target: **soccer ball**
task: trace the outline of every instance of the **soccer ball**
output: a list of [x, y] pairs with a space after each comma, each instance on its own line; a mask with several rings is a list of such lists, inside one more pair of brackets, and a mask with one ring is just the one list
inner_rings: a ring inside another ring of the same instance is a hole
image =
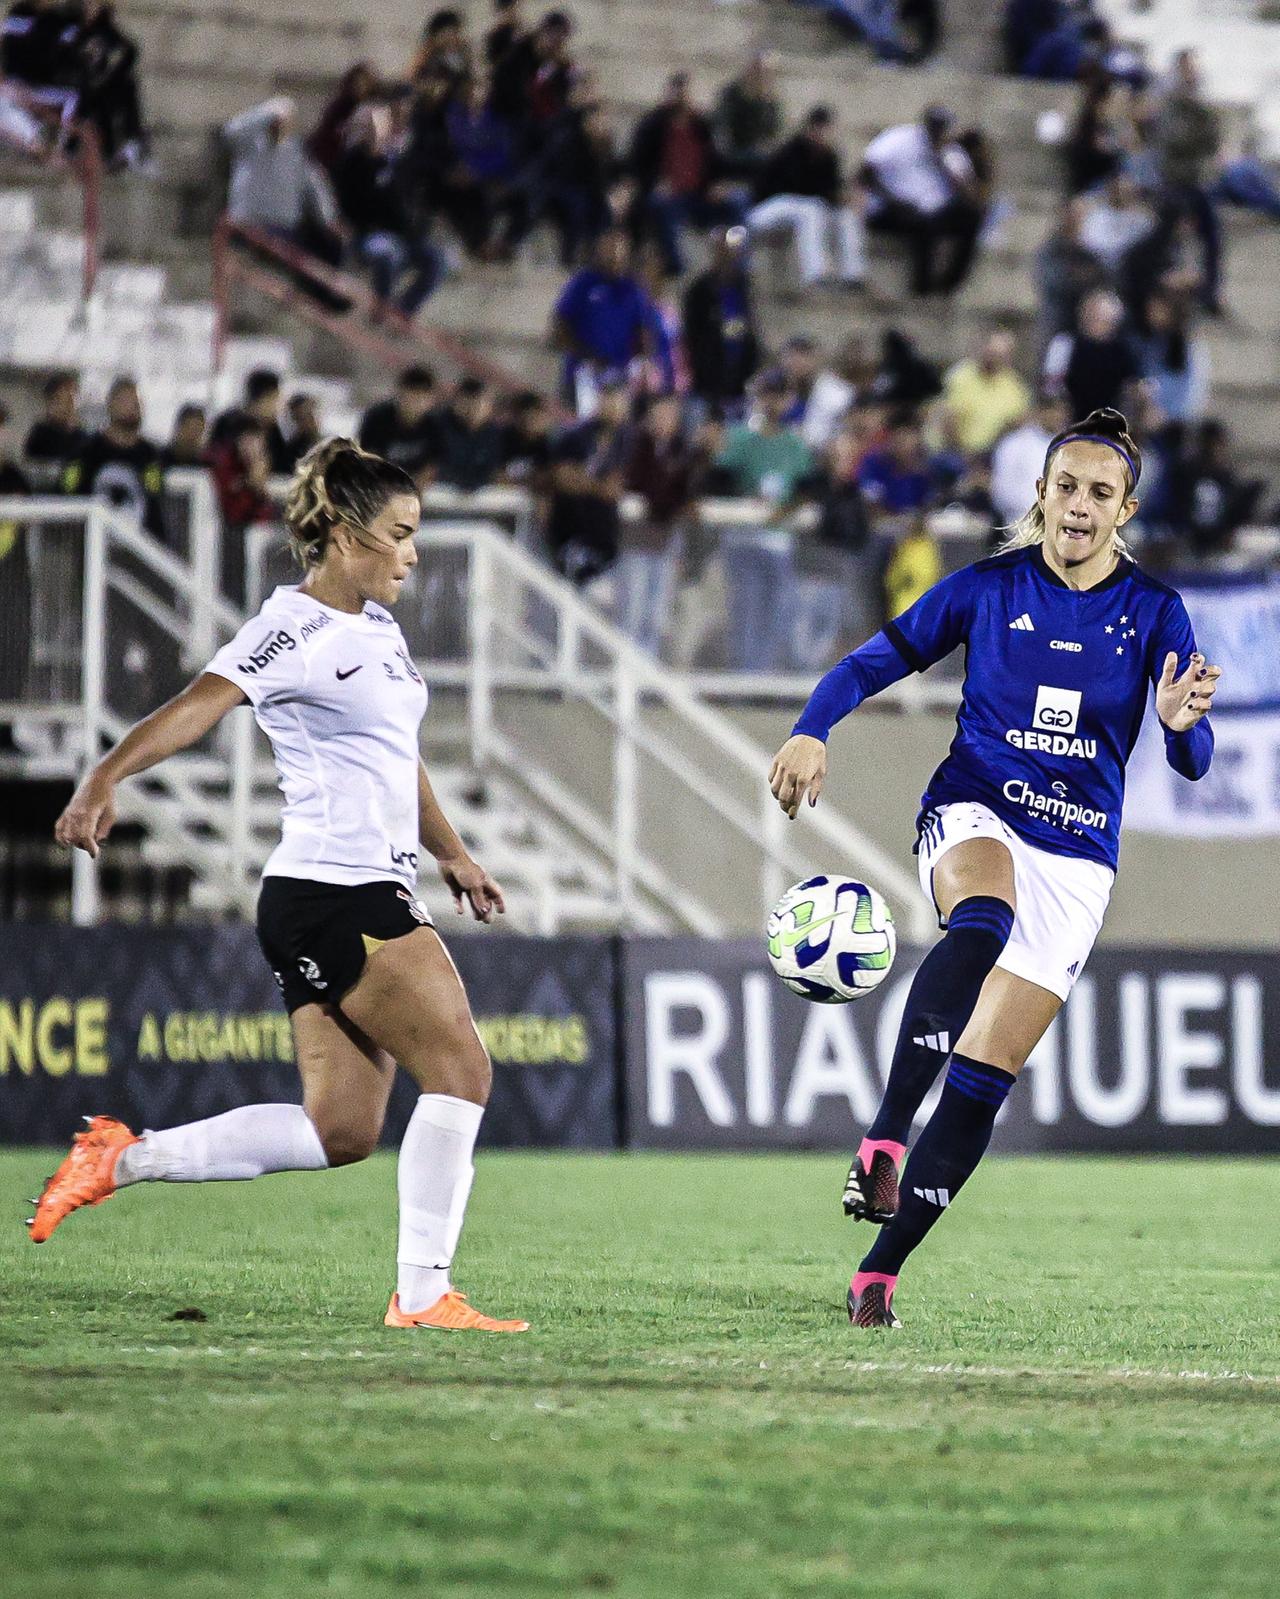
[[890, 970], [897, 946], [892, 913], [878, 890], [846, 877], [819, 875], [793, 886], [777, 903], [766, 923], [768, 956], [775, 972], [788, 987], [806, 999], [823, 1003], [841, 1003], [859, 998], [877, 988]]

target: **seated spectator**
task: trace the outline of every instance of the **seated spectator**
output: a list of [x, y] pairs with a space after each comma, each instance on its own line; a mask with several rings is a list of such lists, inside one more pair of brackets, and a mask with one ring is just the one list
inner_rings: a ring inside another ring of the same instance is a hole
[[509, 260], [528, 230], [530, 220], [526, 186], [520, 181], [512, 129], [492, 106], [485, 83], [469, 78], [460, 85], [445, 115], [453, 167], [449, 177], [447, 209], [469, 252], [482, 259]]
[[462, 13], [452, 8], [444, 8], [433, 12], [424, 25], [421, 43], [411, 66], [410, 75], [416, 81], [438, 76], [444, 78], [457, 90], [473, 72], [471, 46], [466, 34]]
[[760, 355], [749, 276], [746, 269], [744, 229], [736, 228], [714, 238], [709, 267], [692, 280], [684, 299], [685, 347], [689, 364], [692, 393], [700, 400], [723, 411], [735, 413], [741, 410], [748, 382], [756, 371]]
[[1201, 252], [1193, 217], [1175, 201], [1168, 201], [1162, 207], [1152, 230], [1133, 245], [1123, 258], [1117, 277], [1117, 287], [1130, 314], [1140, 320], [1151, 296], [1157, 292], [1202, 300], [1204, 284]]
[[322, 111], [314, 129], [306, 141], [307, 152], [320, 167], [332, 174], [346, 146], [348, 126], [356, 112], [371, 101], [378, 91], [378, 79], [371, 62], [361, 61], [352, 66], [342, 77]]
[[339, 208], [325, 173], [310, 157], [295, 130], [296, 110], [293, 100], [279, 96], [237, 116], [224, 126], [224, 134], [232, 160], [227, 211], [231, 221], [257, 228], [336, 267], [340, 263], [344, 248]]
[[526, 488], [535, 494], [543, 494], [547, 489], [553, 454], [553, 414], [549, 402], [536, 391], [528, 390], [516, 395], [508, 407], [507, 419], [501, 429], [500, 456], [500, 474], [503, 481]]
[[535, 153], [571, 106], [571, 96], [581, 76], [570, 49], [574, 23], [564, 11], [545, 12], [532, 31], [518, 36], [500, 63], [494, 67], [494, 103], [500, 114], [511, 119], [521, 151], [526, 155]]
[[1116, 295], [1102, 289], [1088, 295], [1081, 304], [1077, 332], [1057, 335], [1047, 349], [1044, 362], [1044, 384], [1055, 393], [1065, 395], [1072, 417], [1084, 417], [1097, 407], [1128, 409], [1128, 390], [1142, 375], [1132, 342], [1124, 328], [1124, 307]]
[[741, 223], [744, 208], [729, 184], [725, 182], [709, 119], [693, 104], [687, 72], [672, 74], [663, 102], [641, 118], [633, 136], [629, 165], [637, 183], [640, 207], [657, 234], [667, 274], [678, 277], [685, 270], [679, 237], [682, 227]]
[[421, 491], [435, 478], [441, 447], [441, 431], [436, 409], [436, 388], [434, 374], [424, 366], [414, 365], [406, 368], [399, 374], [393, 397], [370, 406], [361, 421], [358, 435], [361, 446], [400, 467], [413, 477]]
[[1185, 296], [1154, 292], [1145, 305], [1141, 328], [1134, 341], [1142, 378], [1162, 417], [1168, 422], [1183, 423], [1195, 422], [1204, 414], [1210, 382], [1210, 358], [1205, 343], [1191, 332], [1190, 307]]
[[247, 600], [245, 531], [251, 526], [276, 520], [277, 510], [267, 491], [272, 469], [266, 428], [254, 415], [240, 411], [210, 448], [208, 457], [224, 525], [221, 582], [224, 595], [241, 605]]
[[495, 21], [485, 35], [484, 44], [484, 59], [490, 70], [499, 67], [507, 58], [526, 33], [525, 21], [521, 14], [522, 0], [494, 0], [493, 6]]
[[783, 130], [783, 111], [774, 83], [773, 59], [768, 53], [758, 52], [752, 56], [742, 72], [723, 86], [716, 101], [712, 122], [727, 172], [748, 179], [752, 179]]
[[1252, 519], [1266, 483], [1260, 479], [1243, 479], [1233, 468], [1227, 429], [1218, 419], [1206, 419], [1196, 427], [1191, 450], [1174, 464], [1170, 474], [1167, 513], [1174, 532], [1185, 538], [1196, 556], [1211, 556], [1226, 552], [1236, 531]]
[[552, 343], [565, 354], [562, 384], [567, 403], [580, 415], [591, 414], [601, 381], [627, 378], [632, 361], [653, 352], [652, 305], [644, 287], [630, 271], [630, 249], [626, 236], [614, 228], [602, 235], [597, 245], [595, 265], [578, 271], [566, 284], [553, 310]]
[[630, 446], [627, 424], [629, 400], [626, 384], [614, 377], [601, 382], [595, 415], [566, 430], [554, 444], [550, 478], [551, 491], [547, 520], [547, 542], [555, 568], [578, 587], [585, 587], [612, 566], [619, 549], [620, 503], [625, 487], [625, 472]]
[[921, 355], [908, 335], [895, 328], [888, 328], [882, 336], [881, 351], [867, 398], [877, 403], [902, 408], [912, 408], [933, 399], [942, 392], [942, 381], [937, 367]]
[[288, 425], [285, 435], [285, 448], [291, 460], [290, 473], [295, 470], [299, 461], [316, 445], [321, 441], [322, 433], [316, 402], [313, 396], [305, 393], [294, 393], [287, 402], [286, 412]]
[[76, 50], [76, 32], [62, 0], [14, 0], [0, 28], [0, 73], [20, 87], [29, 106], [46, 108], [58, 118], [64, 130], [69, 128], [78, 111], [80, 68]]
[[493, 420], [493, 397], [483, 382], [476, 378], [465, 378], [457, 384], [452, 401], [439, 415], [439, 457], [438, 480], [442, 485], [468, 492], [475, 492], [489, 485], [497, 476], [501, 459], [502, 435]]
[[1108, 284], [1108, 275], [1101, 261], [1082, 240], [1085, 206], [1082, 200], [1074, 198], [1063, 203], [1056, 226], [1037, 251], [1034, 266], [1034, 275], [1038, 294], [1037, 345], [1042, 352], [1054, 336], [1069, 331], [1076, 325], [1081, 301], [1089, 293]]
[[882, 446], [869, 452], [863, 459], [858, 474], [858, 484], [876, 522], [882, 518], [921, 514], [930, 506], [940, 485], [939, 474], [926, 451], [923, 430], [917, 412], [904, 408], [892, 413], [887, 421], [885, 441]]
[[107, 0], [84, 0], [74, 38], [79, 77], [79, 115], [94, 124], [103, 156], [109, 167], [140, 167], [149, 160], [149, 143], [142, 116], [137, 75], [139, 49], [135, 41], [118, 27], [114, 5]]
[[865, 244], [863, 224], [856, 197], [843, 180], [840, 160], [834, 145], [834, 113], [820, 105], [809, 111], [799, 132], [784, 143], [761, 165], [754, 184], [755, 202], [746, 218], [752, 234], [789, 233], [795, 242], [802, 282], [807, 287], [830, 281], [849, 289], [861, 287], [865, 277]]
[[1220, 313], [1221, 231], [1210, 190], [1211, 170], [1221, 147], [1220, 113], [1202, 95], [1196, 52], [1184, 48], [1175, 55], [1173, 74], [1159, 102], [1154, 133], [1161, 178], [1168, 196], [1192, 217], [1201, 240], [1204, 257], [1202, 304], [1212, 314]]
[[1079, 241], [1102, 265], [1113, 278], [1121, 269], [1125, 256], [1136, 244], [1147, 239], [1155, 226], [1156, 219], [1134, 182], [1125, 174], [1117, 173], [1106, 184], [1102, 190], [1084, 199], [1079, 231]]
[[389, 108], [368, 106], [359, 111], [350, 124], [348, 144], [333, 168], [333, 184], [343, 216], [351, 228], [356, 256], [369, 269], [376, 298], [374, 317], [377, 321], [391, 309], [411, 320], [438, 285], [444, 270], [443, 257], [410, 212], [403, 195], [392, 140], [393, 124]]
[[640, 496], [644, 506], [640, 517], [621, 524], [615, 611], [618, 626], [644, 650], [658, 657], [667, 631], [682, 552], [684, 524], [692, 508], [697, 457], [682, 435], [679, 400], [667, 394], [644, 401], [637, 426], [631, 436], [623, 473], [626, 492]]
[[282, 395], [280, 376], [269, 368], [255, 368], [246, 377], [241, 404], [222, 412], [213, 422], [210, 437], [210, 445], [221, 444], [246, 417], [258, 422], [263, 430], [270, 472], [275, 475], [287, 475], [292, 470], [293, 460], [280, 424]]
[[1037, 483], [1043, 474], [1048, 447], [1054, 436], [1069, 424], [1070, 419], [1064, 400], [1049, 392], [1043, 392], [1022, 420], [1006, 432], [995, 445], [991, 457], [990, 492], [997, 524], [1007, 528], [1019, 519], [1035, 498]]
[[82, 425], [79, 410], [79, 379], [74, 373], [54, 373], [44, 381], [42, 392], [43, 399], [41, 415], [28, 431], [23, 447], [23, 455], [32, 467], [32, 477], [38, 487], [50, 487], [60, 483], [63, 468], [70, 462], [79, 459], [90, 437]]
[[1026, 413], [1030, 404], [1029, 390], [1013, 366], [1015, 340], [1012, 333], [1002, 329], [984, 339], [976, 355], [953, 366], [945, 377], [942, 401], [944, 436], [968, 456], [988, 452], [1002, 433]]
[[1099, 66], [1095, 66], [1082, 80], [1076, 113], [1064, 148], [1070, 193], [1075, 194], [1090, 190], [1109, 179], [1121, 169], [1133, 131], [1128, 109], [1129, 91], [1126, 86], [1118, 83]]
[[1280, 220], [1280, 188], [1262, 153], [1260, 141], [1256, 132], [1249, 131], [1242, 137], [1238, 154], [1225, 162], [1210, 191], [1212, 199], [1243, 208], [1257, 211], [1273, 220]]
[[904, 46], [906, 63], [913, 65], [921, 64], [930, 58], [939, 48], [942, 35], [941, 0], [898, 0], [900, 35]]
[[1085, 11], [1065, 14], [1057, 26], [1037, 39], [1019, 67], [1021, 75], [1046, 81], [1068, 83], [1077, 81], [1092, 61], [1105, 58], [1111, 47], [1110, 32], [1105, 22]]
[[70, 495], [93, 495], [134, 517], [158, 539], [166, 536], [162, 514], [163, 465], [160, 449], [143, 435], [143, 412], [137, 384], [132, 378], [118, 377], [111, 384], [106, 400], [107, 425], [87, 439], [80, 452], [63, 467], [62, 488]]
[[874, 229], [904, 236], [911, 257], [911, 290], [918, 294], [951, 294], [966, 280], [972, 265], [986, 210], [976, 196], [974, 167], [953, 136], [954, 120], [947, 107], [928, 106], [919, 122], [891, 127], [872, 140], [865, 152], [860, 177], [869, 194], [866, 223]]
[[602, 105], [573, 91], [573, 102], [549, 130], [521, 173], [520, 182], [527, 192], [530, 217], [550, 216], [559, 236], [561, 264], [569, 269], [580, 263], [584, 248], [610, 226], [619, 226], [632, 235], [640, 230], [634, 226], [635, 184], [627, 178], [625, 198], [615, 209], [615, 197], [619, 174], [612, 131]]
[[869, 514], [857, 478], [861, 449], [854, 433], [841, 429], [833, 435], [807, 488], [817, 502], [818, 517], [814, 528], [799, 534], [796, 547], [797, 594], [791, 665], [800, 670], [820, 670], [833, 659], [866, 640], [881, 625], [876, 569]]
[[785, 519], [801, 497], [802, 486], [814, 470], [815, 460], [796, 430], [783, 421], [795, 400], [784, 372], [773, 371], [760, 378], [755, 392], [756, 408], [751, 424], [731, 427], [715, 463], [716, 480], [735, 495], [764, 502], [768, 512], [759, 523], [724, 530], [720, 542], [728, 594], [729, 657], [731, 666], [738, 671], [773, 672], [785, 664], [794, 598], [794, 531]]
[[683, 395], [688, 392], [690, 383], [680, 306], [667, 277], [661, 250], [653, 241], [646, 241], [641, 250], [638, 275], [649, 298], [651, 308], [650, 329], [651, 354], [642, 382], [646, 392]]
[[900, 64], [908, 60], [908, 49], [901, 30], [899, 0], [816, 0], [817, 5], [840, 30], [864, 40], [878, 61]]
[[1054, 32], [1061, 24], [1065, 15], [1065, 0], [1006, 0], [1001, 27], [1001, 38], [1004, 69], [1011, 74], [1021, 74], [1024, 63], [1043, 37]]
[[862, 335], [855, 333], [847, 336], [841, 345], [835, 365], [818, 366], [807, 386], [805, 403], [798, 424], [805, 443], [814, 451], [828, 449], [844, 426], [854, 406], [867, 401], [873, 393], [876, 370]]
[[203, 406], [193, 403], [186, 403], [177, 411], [170, 439], [161, 452], [162, 465], [167, 470], [171, 468], [200, 468], [205, 465], [207, 414]]

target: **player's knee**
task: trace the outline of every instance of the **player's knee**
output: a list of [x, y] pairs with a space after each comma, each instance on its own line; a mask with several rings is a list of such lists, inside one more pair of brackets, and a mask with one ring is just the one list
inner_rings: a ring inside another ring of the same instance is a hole
[[376, 1147], [380, 1128], [367, 1119], [339, 1114], [313, 1117], [330, 1168], [356, 1163], [368, 1158]]
[[445, 1091], [480, 1105], [487, 1105], [492, 1083], [492, 1066], [489, 1054], [468, 1016], [465, 1029], [459, 1029], [456, 1049], [450, 1059], [449, 1076], [455, 1086]]

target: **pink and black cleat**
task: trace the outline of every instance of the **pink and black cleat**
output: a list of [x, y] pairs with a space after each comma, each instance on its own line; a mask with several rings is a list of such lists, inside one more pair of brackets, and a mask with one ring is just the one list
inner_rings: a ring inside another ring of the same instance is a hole
[[893, 1311], [891, 1303], [898, 1278], [886, 1274], [860, 1271], [852, 1278], [847, 1297], [847, 1306], [850, 1323], [855, 1327], [865, 1329], [883, 1328], [898, 1329], [903, 1325]]
[[850, 1170], [842, 1198], [844, 1213], [858, 1220], [869, 1220], [882, 1225], [892, 1220], [897, 1213], [899, 1205], [898, 1165], [905, 1153], [905, 1145], [893, 1141], [864, 1138]]

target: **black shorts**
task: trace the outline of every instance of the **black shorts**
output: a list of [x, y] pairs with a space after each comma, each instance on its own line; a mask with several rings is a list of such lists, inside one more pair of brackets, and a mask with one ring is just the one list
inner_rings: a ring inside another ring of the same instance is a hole
[[289, 1013], [308, 1003], [336, 1003], [356, 984], [372, 947], [433, 924], [429, 913], [400, 882], [381, 881], [355, 885], [340, 885], [269, 875], [263, 879], [257, 907], [257, 931], [260, 944], [277, 982]]

